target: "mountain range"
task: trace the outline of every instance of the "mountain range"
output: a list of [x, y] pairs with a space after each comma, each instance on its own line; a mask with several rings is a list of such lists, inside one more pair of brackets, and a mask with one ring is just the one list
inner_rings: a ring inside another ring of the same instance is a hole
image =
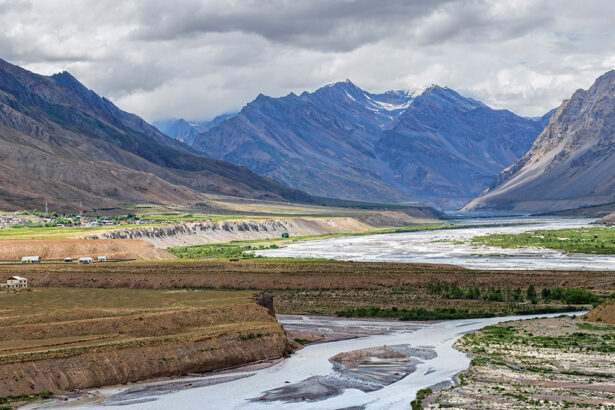
[[0, 59], [0, 208], [9, 209], [43, 207], [46, 200], [56, 210], [77, 210], [81, 201], [85, 208], [111, 208], [123, 203], [198, 203], [204, 200], [203, 193], [209, 193], [254, 198], [301, 202], [313, 202], [314, 197], [254, 173], [243, 167], [210, 158], [191, 147], [167, 136], [137, 116], [120, 110], [114, 104], [85, 87], [67, 72], [46, 76], [33, 73]]
[[588, 90], [577, 90], [570, 99], [564, 101], [554, 114], [548, 126], [538, 137], [529, 151], [516, 163], [502, 172], [495, 183], [485, 193], [468, 204], [464, 209], [470, 211], [478, 210], [531, 212], [563, 210], [615, 202], [615, 71], [610, 71], [597, 79]]
[[543, 128], [550, 115], [536, 119], [523, 118], [507, 110], [494, 110], [475, 100], [462, 96], [453, 90], [435, 85], [419, 91], [392, 91], [376, 94], [363, 90], [347, 80], [322, 87], [316, 91], [276, 98], [260, 95], [235, 115], [204, 131], [191, 130], [196, 134], [184, 139], [194, 148], [211, 157], [247, 167], [253, 171], [313, 195], [376, 202], [422, 201], [446, 209], [458, 209], [495, 182], [498, 174], [525, 154]]
[[0, 207], [4, 209], [43, 207], [46, 201], [56, 210], [76, 210], [80, 201], [85, 208], [111, 208], [133, 203], [205, 204], [209, 194], [292, 202], [322, 203], [324, 197], [376, 202], [422, 201], [446, 209], [462, 208], [469, 211], [544, 212], [615, 203], [615, 70], [602, 75], [588, 90], [578, 90], [557, 109], [537, 118], [524, 118], [506, 110], [496, 110], [445, 87], [433, 86], [417, 91], [390, 91], [378, 94], [364, 91], [350, 81], [334, 83], [314, 91], [277, 98], [260, 95], [237, 113], [225, 115], [206, 122], [188, 122], [177, 119], [156, 123], [156, 128], [137, 116], [121, 110], [110, 101], [88, 89], [67, 72], [43, 77], [0, 59]]

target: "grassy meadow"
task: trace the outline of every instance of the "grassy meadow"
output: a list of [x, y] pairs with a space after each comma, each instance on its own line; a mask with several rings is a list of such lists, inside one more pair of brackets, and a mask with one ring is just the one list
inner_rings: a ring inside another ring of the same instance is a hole
[[559, 229], [560, 230], [539, 230], [516, 234], [494, 234], [483, 236], [478, 236], [472, 239], [472, 243], [477, 245], [494, 246], [508, 248], [539, 247], [560, 250], [573, 253], [615, 254], [615, 228], [599, 227], [593, 227], [591, 228]]

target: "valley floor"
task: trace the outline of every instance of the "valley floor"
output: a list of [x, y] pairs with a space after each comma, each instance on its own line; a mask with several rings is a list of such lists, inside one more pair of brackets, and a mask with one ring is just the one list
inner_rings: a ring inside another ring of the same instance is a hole
[[[21, 292], [0, 291], [2, 322], [0, 350], [0, 374], [7, 376], [0, 396], [49, 391], [60, 393], [75, 389], [169, 376], [220, 368], [282, 356], [288, 347], [286, 335], [265, 307], [257, 305], [251, 295], [264, 291], [275, 296], [273, 305], [278, 313], [321, 314], [408, 319], [440, 319], [501, 316], [520, 313], [533, 314], [574, 309], [585, 310], [615, 292], [612, 272], [563, 271], [478, 271], [450, 265], [254, 259], [233, 261], [175, 260], [102, 263], [89, 265], [69, 264], [0, 265], [0, 275], [18, 275], [27, 277], [32, 288]], [[321, 338], [318, 334], [293, 336], [303, 343]], [[49, 379], [46, 375], [58, 375], [62, 377]]]

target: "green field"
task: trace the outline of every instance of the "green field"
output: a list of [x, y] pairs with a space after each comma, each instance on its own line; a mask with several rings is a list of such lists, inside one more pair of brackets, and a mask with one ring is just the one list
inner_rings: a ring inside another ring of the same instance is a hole
[[539, 247], [560, 250], [567, 252], [576, 253], [615, 254], [615, 228], [597, 227], [583, 228], [552, 230], [539, 230], [516, 234], [494, 234], [483, 236], [479, 236], [472, 239], [472, 244], [505, 248]]

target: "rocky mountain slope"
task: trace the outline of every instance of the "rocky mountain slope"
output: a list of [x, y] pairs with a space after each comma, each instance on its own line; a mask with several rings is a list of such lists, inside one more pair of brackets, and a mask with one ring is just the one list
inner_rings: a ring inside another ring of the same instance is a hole
[[421, 197], [435, 197], [444, 208], [458, 208], [477, 195], [494, 181], [497, 174], [518, 159], [528, 150], [541, 127], [539, 122], [522, 118], [506, 110], [494, 110], [477, 101], [462, 97], [452, 90], [435, 86], [428, 89], [415, 99], [391, 127], [383, 132], [375, 148], [376, 153], [394, 172], [395, 178], [402, 186]]
[[0, 209], [42, 208], [46, 200], [54, 210], [77, 210], [81, 200], [85, 208], [110, 208], [122, 203], [146, 202], [151, 203], [194, 203], [202, 200], [202, 193], [211, 193], [277, 200], [312, 201], [310, 196], [253, 173], [242, 167], [207, 158], [188, 146], [163, 134], [137, 116], [120, 110], [108, 100], [87, 89], [66, 71], [49, 77], [35, 74], [0, 59]]
[[534, 143], [530, 151], [498, 177], [497, 183], [481, 196], [467, 205], [464, 210], [501, 210], [527, 212], [561, 210], [614, 202], [615, 190], [615, 71], [611, 71], [598, 78], [589, 90], [577, 90], [569, 100], [564, 101], [552, 118], [550, 123]]
[[522, 156], [542, 129], [542, 119], [525, 119], [507, 111], [493, 110], [481, 103], [461, 96], [451, 89], [434, 86], [420, 92], [391, 91], [380, 95], [365, 92], [348, 80], [326, 86], [312, 93], [292, 94], [278, 99], [260, 95], [236, 115], [196, 137], [191, 145], [212, 157], [245, 166], [256, 172], [312, 194], [346, 199], [391, 202], [419, 200], [449, 208], [457, 208], [492, 184], [500, 171]]

